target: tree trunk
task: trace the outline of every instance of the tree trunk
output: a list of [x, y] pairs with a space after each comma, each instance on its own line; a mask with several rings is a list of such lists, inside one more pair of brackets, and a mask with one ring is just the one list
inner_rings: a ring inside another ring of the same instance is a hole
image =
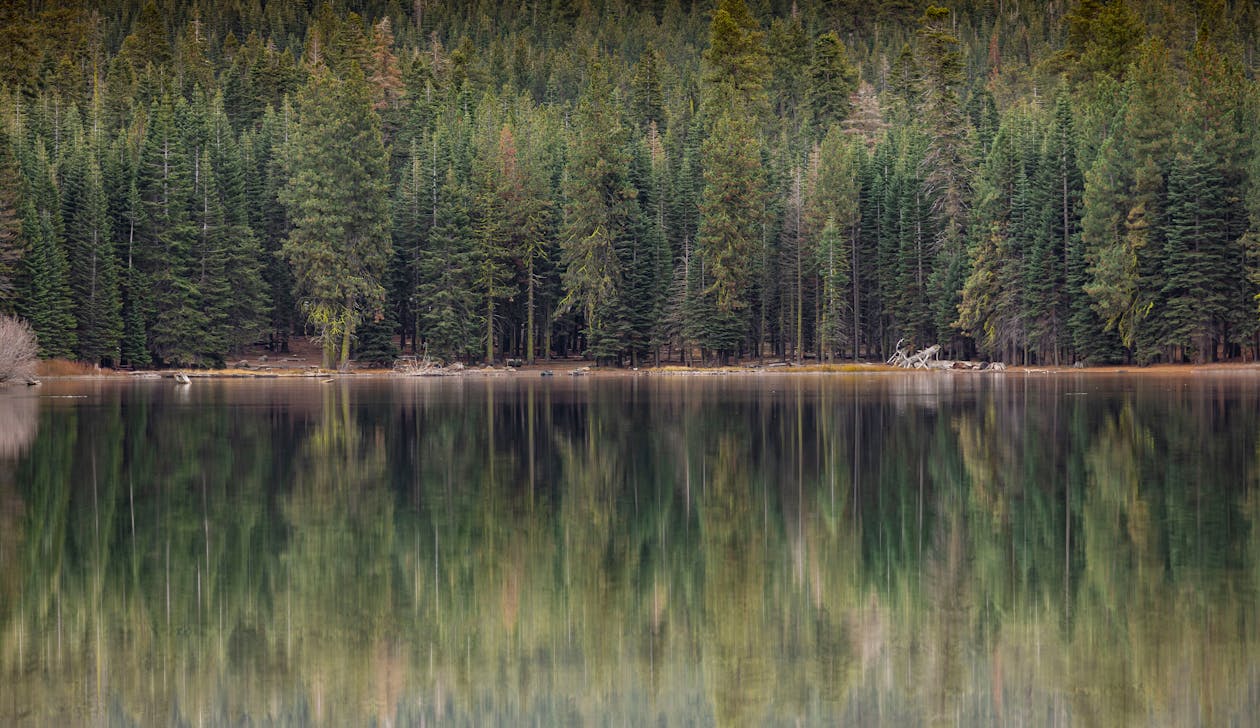
[[353, 333], [355, 317], [354, 318], [353, 298], [347, 296], [344, 329], [341, 347], [338, 368], [343, 369], [348, 367], [351, 339]]
[[526, 362], [531, 365], [535, 363], [535, 304], [534, 300], [535, 286], [532, 256], [527, 263], [527, 277], [528, 281], [527, 302], [526, 347], [525, 355]]
[[486, 342], [486, 360], [487, 364], [493, 365], [494, 361], [494, 349], [493, 326], [494, 309], [493, 296], [487, 295], [487, 319]]

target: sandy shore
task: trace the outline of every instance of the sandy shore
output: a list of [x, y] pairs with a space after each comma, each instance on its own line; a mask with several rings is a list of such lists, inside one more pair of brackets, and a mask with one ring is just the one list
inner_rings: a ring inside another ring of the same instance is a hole
[[[689, 368], [678, 364], [632, 368], [599, 367], [586, 360], [571, 358], [562, 360], [540, 361], [535, 364], [518, 367], [470, 365], [448, 376], [542, 376], [545, 371], [557, 376], [627, 377], [634, 376], [702, 376], [792, 374], [864, 373], [945, 376], [993, 376], [1001, 373], [987, 370], [908, 370], [877, 363], [857, 363], [848, 361], [831, 363], [808, 362], [800, 366], [769, 359], [730, 366]], [[241, 357], [231, 359], [225, 369], [182, 370], [191, 378], [357, 377], [393, 377], [418, 376], [393, 370], [354, 365], [346, 372], [320, 369], [321, 349], [305, 338], [290, 339], [289, 352], [277, 353], [260, 346], [249, 347]], [[1008, 367], [1004, 373], [1020, 375], [1090, 374], [1122, 374], [1142, 376], [1175, 376], [1211, 372], [1249, 374], [1260, 374], [1260, 362], [1221, 362], [1199, 365], [1107, 366], [1078, 368], [1067, 366]], [[140, 371], [101, 369], [75, 362], [54, 360], [41, 362], [37, 374], [41, 379], [95, 378], [172, 378], [176, 370], [154, 370]]]
[[738, 366], [693, 368], [676, 365], [634, 368], [594, 367], [590, 362], [574, 359], [570, 360], [543, 362], [523, 367], [467, 367], [460, 371], [437, 375], [408, 374], [386, 369], [352, 367], [349, 371], [324, 370], [310, 365], [296, 366], [236, 367], [214, 370], [163, 370], [126, 371], [62, 365], [43, 366], [37, 376], [44, 380], [105, 378], [118, 380], [172, 378], [180, 371], [195, 379], [333, 378], [338, 377], [369, 378], [404, 378], [418, 376], [493, 377], [585, 376], [601, 378], [647, 376], [654, 377], [861, 374], [875, 374], [897, 376], [981, 376], [1127, 375], [1145, 377], [1174, 377], [1211, 373], [1260, 375], [1260, 363], [1218, 363], [1202, 365], [1113, 366], [1080, 368], [1066, 367], [1010, 367], [1003, 372], [988, 370], [909, 370], [878, 364], [863, 363], [836, 365], [778, 365], [774, 362]]

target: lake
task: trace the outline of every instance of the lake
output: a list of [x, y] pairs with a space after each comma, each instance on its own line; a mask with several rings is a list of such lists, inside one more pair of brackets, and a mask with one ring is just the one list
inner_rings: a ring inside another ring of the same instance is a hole
[[683, 377], [195, 381], [62, 381], [0, 392], [0, 724], [647, 725], [1225, 725], [1254, 723], [1260, 701], [1260, 376], [1208, 374], [887, 374]]

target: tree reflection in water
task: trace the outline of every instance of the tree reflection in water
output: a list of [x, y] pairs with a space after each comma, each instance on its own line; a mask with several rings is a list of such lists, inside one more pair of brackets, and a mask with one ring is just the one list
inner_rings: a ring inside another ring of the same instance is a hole
[[788, 724], [1231, 723], [1257, 714], [1258, 634], [1260, 389], [1244, 377], [954, 376], [944, 374], [727, 379], [510, 380], [202, 383], [180, 398], [159, 383], [49, 383], [42, 393], [86, 395], [85, 399], [5, 398], [0, 444], [0, 723], [129, 722], [486, 723], [698, 722], [731, 725]]

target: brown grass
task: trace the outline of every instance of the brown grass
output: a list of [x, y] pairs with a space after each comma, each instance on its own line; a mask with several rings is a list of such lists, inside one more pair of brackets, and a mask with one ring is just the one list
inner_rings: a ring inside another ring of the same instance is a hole
[[118, 374], [113, 370], [103, 369], [87, 363], [62, 359], [40, 360], [35, 371], [38, 376], [57, 377], [84, 376], [108, 376]]

